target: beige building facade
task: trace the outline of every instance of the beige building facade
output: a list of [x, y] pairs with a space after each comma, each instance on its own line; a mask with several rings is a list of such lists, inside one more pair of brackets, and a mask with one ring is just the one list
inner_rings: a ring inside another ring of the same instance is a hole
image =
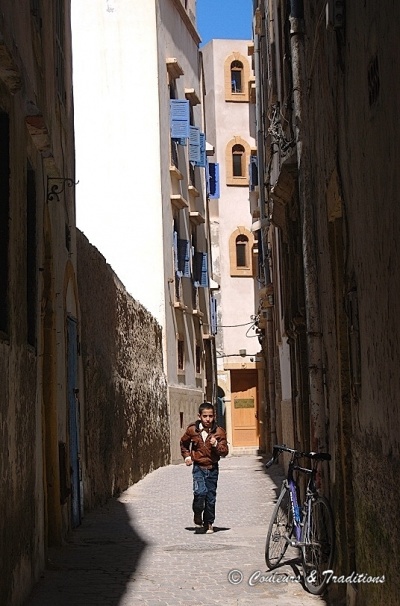
[[205, 144], [202, 102], [203, 90], [199, 45], [200, 39], [196, 29], [195, 1], [153, 0], [135, 4], [115, 2], [99, 3], [75, 0], [72, 3], [77, 174], [80, 184], [77, 202], [77, 225], [106, 258], [130, 294], [147, 308], [162, 326], [164, 369], [167, 377], [171, 433], [171, 461], [180, 461], [179, 439], [187, 424], [197, 417], [198, 405], [206, 398], [213, 399], [215, 366], [210, 310], [209, 273], [210, 256], [205, 198]]
[[213, 156], [209, 157], [209, 169], [211, 184], [209, 204], [215, 295], [218, 306], [218, 329], [216, 337], [219, 415], [226, 427], [232, 453], [258, 451], [263, 445], [264, 402], [263, 395], [264, 374], [262, 361], [259, 356], [260, 346], [255, 329], [255, 302], [258, 297], [257, 277], [258, 273], [258, 242], [252, 229], [253, 213], [256, 209], [258, 184], [254, 170], [257, 153], [255, 138], [255, 115], [254, 80], [251, 57], [248, 53], [249, 42], [241, 40], [212, 40], [202, 48], [205, 75], [207, 140], [214, 150]]

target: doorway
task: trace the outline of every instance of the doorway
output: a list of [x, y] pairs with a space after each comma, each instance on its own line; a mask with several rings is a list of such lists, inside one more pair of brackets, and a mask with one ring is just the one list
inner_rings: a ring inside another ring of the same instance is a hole
[[252, 370], [231, 370], [231, 400], [232, 422], [232, 437], [233, 447], [259, 447], [258, 398], [258, 373], [256, 369]]

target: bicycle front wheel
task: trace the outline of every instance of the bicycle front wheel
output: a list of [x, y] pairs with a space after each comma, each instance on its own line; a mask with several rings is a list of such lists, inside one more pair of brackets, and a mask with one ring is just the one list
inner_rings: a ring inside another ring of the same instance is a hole
[[287, 549], [293, 529], [293, 517], [291, 505], [289, 489], [284, 485], [274, 509], [271, 519], [266, 539], [265, 554], [265, 561], [269, 569], [275, 568], [281, 561]]
[[308, 506], [311, 508], [304, 522], [302, 542], [304, 543], [302, 550], [303, 565], [304, 573], [304, 583], [309, 592], [315, 595], [319, 595], [323, 593], [328, 579], [325, 571], [332, 570], [334, 554], [334, 523], [332, 511], [328, 501], [325, 497], [319, 496], [311, 501], [310, 499]]

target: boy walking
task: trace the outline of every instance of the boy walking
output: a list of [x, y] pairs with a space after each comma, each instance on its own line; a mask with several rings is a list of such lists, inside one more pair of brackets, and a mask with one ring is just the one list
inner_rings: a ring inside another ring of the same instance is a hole
[[228, 453], [228, 448], [225, 430], [217, 425], [215, 418], [215, 408], [210, 402], [203, 402], [199, 408], [199, 419], [188, 426], [180, 441], [181, 452], [187, 466], [193, 465], [193, 501], [194, 523], [196, 527], [203, 527], [207, 534], [213, 533], [213, 525], [215, 518], [215, 509], [219, 467], [218, 462], [221, 457], [225, 457]]

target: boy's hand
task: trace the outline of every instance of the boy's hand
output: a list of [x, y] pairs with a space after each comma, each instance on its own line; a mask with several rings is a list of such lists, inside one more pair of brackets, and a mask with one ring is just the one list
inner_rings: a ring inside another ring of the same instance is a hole
[[191, 457], [187, 457], [185, 460], [185, 464], [188, 466], [192, 465], [192, 461]]
[[213, 446], [217, 446], [217, 441], [215, 437], [211, 437], [210, 440], [211, 445]]

